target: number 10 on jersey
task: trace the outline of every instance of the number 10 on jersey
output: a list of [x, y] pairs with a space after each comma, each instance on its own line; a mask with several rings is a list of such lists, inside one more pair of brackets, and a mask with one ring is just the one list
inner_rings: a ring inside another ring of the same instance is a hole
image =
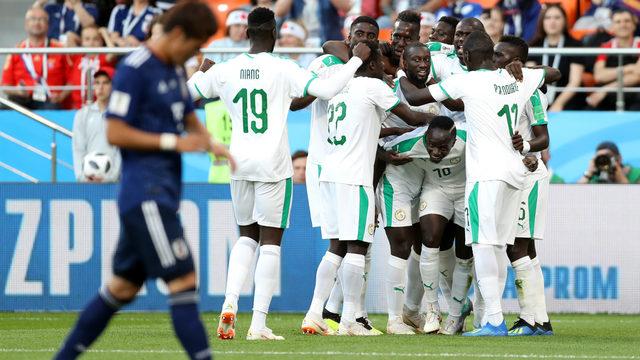
[[[261, 134], [267, 131], [268, 127], [267, 96], [266, 92], [261, 89], [254, 89], [250, 91], [243, 87], [236, 95], [233, 100], [233, 103], [241, 102], [242, 109], [243, 133], [249, 133], [249, 127], [250, 127], [254, 134]], [[254, 118], [249, 126], [249, 119], [248, 108], [251, 107], [251, 112]], [[260, 121], [260, 125], [258, 127], [258, 121]], [[258, 113], [258, 105], [260, 110]]]

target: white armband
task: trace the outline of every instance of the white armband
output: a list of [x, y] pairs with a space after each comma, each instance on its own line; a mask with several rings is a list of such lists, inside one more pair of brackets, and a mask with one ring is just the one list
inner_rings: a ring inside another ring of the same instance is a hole
[[160, 136], [159, 146], [161, 150], [166, 151], [172, 151], [176, 149], [177, 145], [177, 141], [178, 139], [176, 134], [170, 133], [162, 133]]
[[529, 153], [531, 147], [529, 142], [527, 141], [523, 141], [523, 149], [521, 153], [524, 155], [527, 155], [525, 154]]

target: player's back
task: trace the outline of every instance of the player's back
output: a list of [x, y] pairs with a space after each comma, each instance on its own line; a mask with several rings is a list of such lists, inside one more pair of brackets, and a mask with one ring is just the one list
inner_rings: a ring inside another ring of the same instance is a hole
[[215, 82], [220, 96], [228, 108], [232, 121], [232, 136], [230, 150], [239, 166], [231, 177], [236, 180], [275, 182], [292, 176], [293, 172], [291, 162], [286, 122], [292, 98], [305, 95], [307, 86], [311, 79], [308, 72], [289, 60], [281, 58], [269, 53], [250, 54], [244, 53], [226, 62], [214, 66], [210, 71], [215, 69]]
[[342, 92], [329, 101], [328, 110], [328, 151], [324, 161], [320, 180], [356, 185], [373, 186], [373, 168], [382, 119], [386, 116], [386, 111], [399, 103], [392, 91], [382, 80], [368, 77], [354, 77], [347, 85]]
[[[193, 110], [192, 101], [185, 84], [185, 75], [183, 69], [162, 62], [144, 46], [122, 60], [114, 78], [114, 91], [112, 92], [106, 117], [124, 121], [129, 125], [142, 131], [154, 133], [173, 133], [179, 136], [184, 130], [184, 116]], [[178, 152], [140, 151], [122, 148], [122, 174], [119, 198], [119, 206], [121, 213], [145, 200], [154, 200], [177, 211], [181, 189], [181, 156]]]
[[517, 187], [521, 186], [526, 170], [522, 163], [522, 155], [513, 148], [511, 138], [515, 131], [520, 114], [530, 97], [544, 79], [544, 70], [523, 69], [524, 81], [519, 83], [503, 69], [494, 71], [478, 70], [451, 80], [458, 82], [457, 87], [464, 87], [465, 116], [468, 130], [467, 153], [467, 181], [498, 180], [503, 180]]

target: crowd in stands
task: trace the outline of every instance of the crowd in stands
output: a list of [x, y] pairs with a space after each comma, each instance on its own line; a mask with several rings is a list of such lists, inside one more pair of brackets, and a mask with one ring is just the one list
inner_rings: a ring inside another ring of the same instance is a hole
[[[280, 47], [318, 47], [326, 40], [342, 39], [354, 17], [362, 14], [377, 18], [381, 28], [381, 40], [390, 40], [390, 30], [399, 12], [409, 8], [422, 12], [421, 41], [427, 41], [436, 21], [443, 16], [463, 17], [477, 17], [482, 20], [489, 35], [496, 41], [503, 34], [521, 36], [534, 47], [553, 48], [588, 47], [619, 48], [640, 48], [638, 21], [640, 6], [637, 1], [609, 0], [466, 0], [207, 0], [225, 25], [210, 44], [211, 48], [247, 48], [246, 25], [248, 11], [257, 6], [272, 8], [278, 18]], [[158, 30], [162, 12], [178, 0], [36, 0], [25, 16], [26, 37], [16, 47], [136, 47]], [[34, 55], [9, 55], [2, 74], [2, 85], [14, 87], [4, 92], [14, 101], [33, 109], [78, 109], [91, 97], [85, 89], [99, 68], [114, 68], [118, 59], [116, 55]], [[562, 71], [563, 78], [549, 89], [550, 111], [591, 109], [612, 110], [616, 109], [616, 93], [599, 91], [588, 93], [571, 90], [563, 87], [598, 86], [614, 90], [618, 87], [618, 56], [572, 56], [556, 54], [530, 57], [531, 62], [557, 67]], [[640, 63], [638, 55], [623, 56], [624, 87], [640, 87]], [[638, 110], [640, 106], [638, 93], [626, 92], [625, 109]], [[316, 55], [312, 54], [290, 54], [293, 60], [306, 67]], [[207, 58], [217, 62], [226, 60], [234, 54], [207, 54]], [[198, 57], [186, 64], [188, 71], [195, 71], [203, 57]]]

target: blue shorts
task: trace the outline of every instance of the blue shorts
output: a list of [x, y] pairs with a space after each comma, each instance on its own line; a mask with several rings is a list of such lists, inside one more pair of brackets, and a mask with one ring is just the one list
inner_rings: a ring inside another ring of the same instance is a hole
[[113, 270], [114, 274], [141, 286], [147, 278], [161, 278], [167, 282], [194, 271], [194, 264], [188, 244], [184, 239], [183, 230], [178, 214], [174, 211], [159, 205], [154, 201], [146, 201], [120, 215], [121, 228], [119, 241], [113, 259]]

